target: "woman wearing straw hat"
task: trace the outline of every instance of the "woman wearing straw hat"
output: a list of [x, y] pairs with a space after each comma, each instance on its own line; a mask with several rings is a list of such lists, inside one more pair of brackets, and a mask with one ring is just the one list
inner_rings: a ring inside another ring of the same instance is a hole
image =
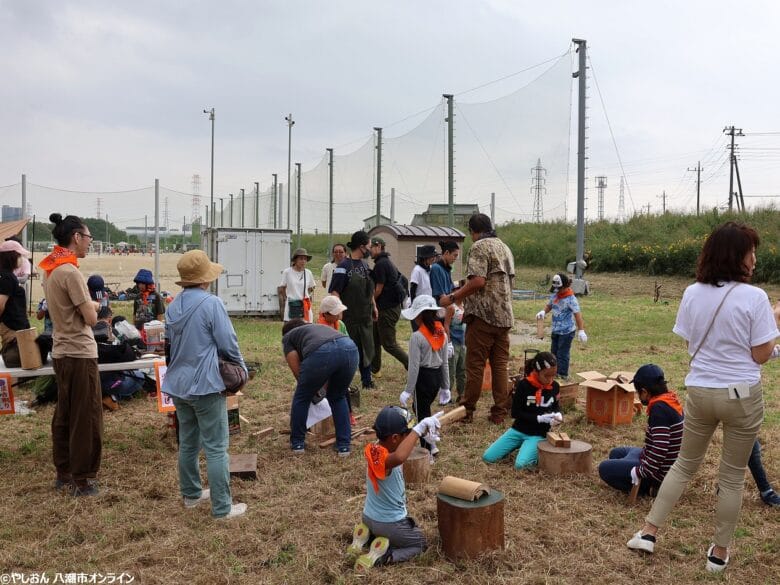
[[312, 257], [305, 248], [298, 248], [293, 253], [291, 259], [291, 266], [282, 271], [282, 278], [278, 290], [281, 306], [284, 302], [283, 321], [286, 322], [293, 318], [302, 318], [307, 322], [313, 322], [313, 317], [311, 295], [317, 286], [312, 273], [309, 269], [305, 268], [306, 264]]
[[[211, 261], [202, 250], [192, 250], [183, 255], [176, 266], [181, 279], [175, 283], [184, 288], [166, 310], [165, 335], [170, 345], [166, 374], [162, 383], [162, 391], [171, 396], [175, 406], [179, 423], [179, 455], [178, 460], [180, 488], [185, 507], [190, 508], [210, 500], [212, 515], [219, 520], [243, 515], [247, 507], [244, 503], [233, 504], [229, 484], [228, 432], [225, 387], [219, 368], [219, 358], [239, 364], [246, 369], [238, 344], [237, 337], [221, 299], [207, 291], [210, 283], [217, 279], [224, 267]], [[209, 489], [202, 489], [199, 466], [199, 452], [202, 445], [206, 458]]]

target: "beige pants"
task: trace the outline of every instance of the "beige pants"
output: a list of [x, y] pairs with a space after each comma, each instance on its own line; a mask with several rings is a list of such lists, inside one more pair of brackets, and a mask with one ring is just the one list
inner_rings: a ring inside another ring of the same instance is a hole
[[678, 458], [664, 479], [654, 503], [646, 519], [650, 523], [660, 528], [663, 524], [702, 462], [714, 432], [718, 425], [722, 425], [723, 443], [719, 469], [714, 544], [727, 548], [731, 542], [741, 507], [746, 466], [762, 422], [764, 409], [762, 391], [760, 383], [751, 387], [749, 396], [743, 399], [729, 398], [727, 389], [688, 387], [687, 393], [682, 443]]

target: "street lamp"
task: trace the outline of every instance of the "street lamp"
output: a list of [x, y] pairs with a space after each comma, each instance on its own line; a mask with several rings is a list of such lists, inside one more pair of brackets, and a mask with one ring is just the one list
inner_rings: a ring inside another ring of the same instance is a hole
[[288, 127], [288, 160], [287, 201], [287, 228], [289, 231], [291, 224], [290, 220], [291, 208], [291, 133], [292, 127], [295, 123], [292, 117], [292, 113], [285, 117]]
[[202, 113], [208, 114], [211, 122], [211, 167], [210, 190], [210, 211], [211, 225], [208, 227], [214, 227], [213, 210], [214, 212], [214, 134], [215, 110], [212, 106], [211, 110], [204, 109]]

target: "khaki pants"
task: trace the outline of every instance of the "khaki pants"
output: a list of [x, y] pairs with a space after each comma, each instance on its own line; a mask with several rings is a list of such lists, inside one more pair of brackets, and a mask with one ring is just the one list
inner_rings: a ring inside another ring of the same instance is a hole
[[474, 318], [468, 324], [465, 335], [466, 357], [466, 378], [465, 391], [461, 403], [467, 410], [470, 416], [474, 411], [481, 392], [484, 371], [486, 360], [490, 360], [492, 375], [492, 391], [494, 404], [491, 408], [491, 415], [495, 417], [505, 417], [509, 411], [510, 403], [508, 375], [509, 343], [509, 328], [493, 326], [478, 318]]
[[102, 446], [103, 424], [100, 381], [98, 367], [96, 358], [83, 358], [65, 357], [52, 360], [58, 391], [57, 402], [52, 421], [52, 437], [53, 461], [59, 477], [71, 476], [75, 481], [95, 478], [100, 467]]
[[750, 395], [744, 399], [730, 399], [727, 389], [688, 387], [687, 393], [682, 443], [678, 458], [664, 479], [646, 521], [656, 526], [661, 526], [681, 496], [691, 478], [695, 475], [705, 455], [713, 434], [718, 425], [722, 425], [723, 442], [719, 469], [714, 544], [727, 548], [731, 542], [740, 510], [747, 463], [762, 422], [764, 409], [762, 392], [760, 383], [750, 387]]

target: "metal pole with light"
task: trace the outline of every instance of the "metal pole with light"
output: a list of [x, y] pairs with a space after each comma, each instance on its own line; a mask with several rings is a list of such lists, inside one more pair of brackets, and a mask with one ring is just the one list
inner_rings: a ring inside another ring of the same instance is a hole
[[[215, 227], [214, 222], [215, 209], [214, 202], [214, 140], [215, 118], [215, 110], [212, 106], [211, 110], [204, 109], [203, 113], [208, 114], [211, 122], [211, 155], [210, 178], [210, 189], [209, 222], [208, 227], [211, 228]], [[209, 255], [212, 260], [214, 259], [214, 253], [213, 244], [214, 238], [212, 234], [210, 241], [212, 242], [209, 251]]]
[[[291, 212], [291, 145], [291, 135], [292, 127], [295, 123], [292, 117], [292, 113], [285, 117], [288, 127], [288, 152], [287, 195], [287, 229], [291, 229], [291, 220], [290, 216]], [[281, 229], [281, 221], [279, 226]]]
[[302, 235], [301, 230], [301, 163], [295, 163], [296, 169], [296, 186], [297, 208], [297, 247], [301, 247], [301, 239]]

